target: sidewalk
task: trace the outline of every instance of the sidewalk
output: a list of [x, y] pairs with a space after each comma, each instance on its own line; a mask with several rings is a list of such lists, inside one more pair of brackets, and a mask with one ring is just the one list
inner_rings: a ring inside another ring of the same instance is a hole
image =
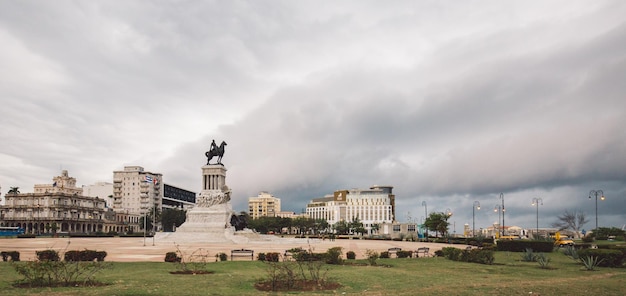
[[365, 252], [369, 249], [381, 252], [393, 247], [398, 247], [404, 250], [416, 250], [420, 247], [429, 247], [431, 256], [436, 250], [451, 246], [464, 249], [466, 245], [455, 245], [436, 243], [412, 242], [381, 240], [340, 239], [335, 241], [315, 239], [290, 239], [254, 242], [242, 244], [183, 242], [179, 243], [163, 242], [149, 238], [143, 238], [113, 237], [99, 238], [14, 238], [0, 239], [0, 251], [19, 251], [21, 261], [35, 260], [35, 251], [40, 251], [48, 249], [52, 249], [62, 252], [69, 250], [81, 250], [85, 249], [108, 252], [105, 261], [126, 262], [135, 262], [142, 261], [163, 262], [166, 252], [174, 252], [178, 249], [185, 255], [189, 255], [199, 249], [208, 250], [211, 256], [223, 252], [227, 254], [230, 261], [230, 251], [236, 249], [247, 249], [254, 250], [255, 256], [259, 253], [276, 252], [283, 254], [286, 250], [299, 247], [306, 250], [310, 249], [314, 252], [324, 252], [331, 247], [342, 247], [344, 255], [348, 250], [356, 253], [357, 259], [365, 258]]

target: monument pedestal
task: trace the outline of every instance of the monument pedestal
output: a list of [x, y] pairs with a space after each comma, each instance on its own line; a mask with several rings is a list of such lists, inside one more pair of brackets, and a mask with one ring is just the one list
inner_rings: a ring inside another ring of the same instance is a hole
[[195, 207], [188, 211], [187, 214], [186, 222], [177, 228], [176, 232], [202, 232], [216, 234], [221, 234], [225, 231], [231, 229], [230, 220], [234, 212], [233, 211], [230, 202], [214, 205], [208, 208], [200, 207]]

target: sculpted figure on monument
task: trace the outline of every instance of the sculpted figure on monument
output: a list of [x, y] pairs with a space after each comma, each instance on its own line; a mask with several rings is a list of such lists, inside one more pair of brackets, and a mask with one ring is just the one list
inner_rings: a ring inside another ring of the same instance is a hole
[[200, 193], [195, 206], [202, 207], [210, 207], [216, 205], [227, 203], [230, 199], [230, 190], [228, 190], [228, 187], [224, 186], [227, 190], [219, 191], [207, 191]]
[[207, 156], [207, 165], [209, 165], [212, 158], [218, 156], [216, 164], [222, 164], [221, 161], [224, 154], [225, 148], [225, 146], [228, 144], [224, 141], [221, 142], [220, 146], [216, 146], [215, 140], [213, 140], [211, 144], [210, 149], [209, 151], [205, 152], [206, 158]]

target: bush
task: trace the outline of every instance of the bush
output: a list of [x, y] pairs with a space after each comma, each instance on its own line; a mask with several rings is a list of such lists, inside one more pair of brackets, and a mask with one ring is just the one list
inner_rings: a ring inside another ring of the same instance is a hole
[[343, 261], [341, 255], [342, 257], [342, 247], [332, 247], [327, 250], [324, 257], [325, 257], [325, 262], [328, 264], [341, 264]]
[[380, 257], [378, 258], [390, 258], [390, 255], [388, 251], [384, 251], [380, 253]]
[[266, 254], [261, 252], [262, 253], [258, 253], [257, 258], [258, 261], [266, 261]]
[[265, 261], [272, 262], [279, 262], [280, 254], [277, 252], [270, 252], [265, 254]]
[[216, 256], [218, 257], [220, 261], [227, 261], [228, 259], [228, 257], [226, 253], [220, 252], [222, 253], [220, 253]]
[[16, 251], [8, 251], [10, 252], [1, 251], [0, 254], [2, 256], [2, 260], [7, 262], [10, 257], [10, 261], [20, 261], [20, 253]]
[[379, 253], [373, 250], [366, 249], [366, 254], [369, 265], [373, 265], [372, 266], [376, 265], [376, 262], [379, 257]]
[[65, 252], [64, 256], [64, 260], [67, 261], [92, 261], [96, 260], [99, 261], [103, 261], [107, 254], [105, 251], [85, 250], [80, 251], [72, 250], [73, 251], [69, 251]]
[[396, 252], [397, 258], [412, 258], [412, 256], [413, 252], [411, 251], [401, 250]]
[[177, 263], [181, 262], [182, 258], [178, 256], [176, 252], [167, 252], [165, 256], [165, 257], [164, 261], [167, 262]]
[[553, 242], [549, 241], [535, 240], [499, 240], [497, 243], [497, 250], [500, 251], [521, 252], [525, 252], [526, 249], [531, 249], [537, 252], [552, 252], [554, 246]]
[[59, 261], [60, 258], [58, 252], [54, 250], [45, 250], [43, 251], [36, 251], [36, 255], [38, 260], [41, 261]]
[[352, 260], [353, 260], [357, 257], [356, 256], [355, 252], [351, 251], [347, 251], [349, 252], [346, 252], [346, 258]]
[[442, 257], [444, 256], [444, 252], [441, 250], [436, 250], [434, 253], [435, 256], [438, 257]]
[[485, 264], [493, 264], [494, 260], [494, 251], [488, 250], [475, 249], [469, 250], [462, 250], [457, 248], [451, 247], [446, 247], [442, 249], [442, 251], [444, 257], [450, 260], [457, 261], [478, 263]]
[[624, 254], [621, 250], [598, 249], [583, 249], [578, 252], [578, 254], [581, 259], [584, 258], [593, 257], [599, 260], [598, 266], [605, 267], [621, 267], [624, 262]]

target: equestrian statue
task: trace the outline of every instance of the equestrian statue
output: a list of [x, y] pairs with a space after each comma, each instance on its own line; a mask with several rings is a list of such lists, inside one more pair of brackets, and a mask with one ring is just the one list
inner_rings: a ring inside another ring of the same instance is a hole
[[223, 165], [221, 161], [224, 154], [225, 148], [227, 144], [226, 142], [222, 141], [220, 146], [218, 147], [215, 142], [215, 140], [213, 140], [209, 151], [205, 152], [206, 158], [207, 156], [207, 165], [209, 165], [212, 158], [216, 156], [217, 156], [217, 160], [216, 164], [218, 164]]

